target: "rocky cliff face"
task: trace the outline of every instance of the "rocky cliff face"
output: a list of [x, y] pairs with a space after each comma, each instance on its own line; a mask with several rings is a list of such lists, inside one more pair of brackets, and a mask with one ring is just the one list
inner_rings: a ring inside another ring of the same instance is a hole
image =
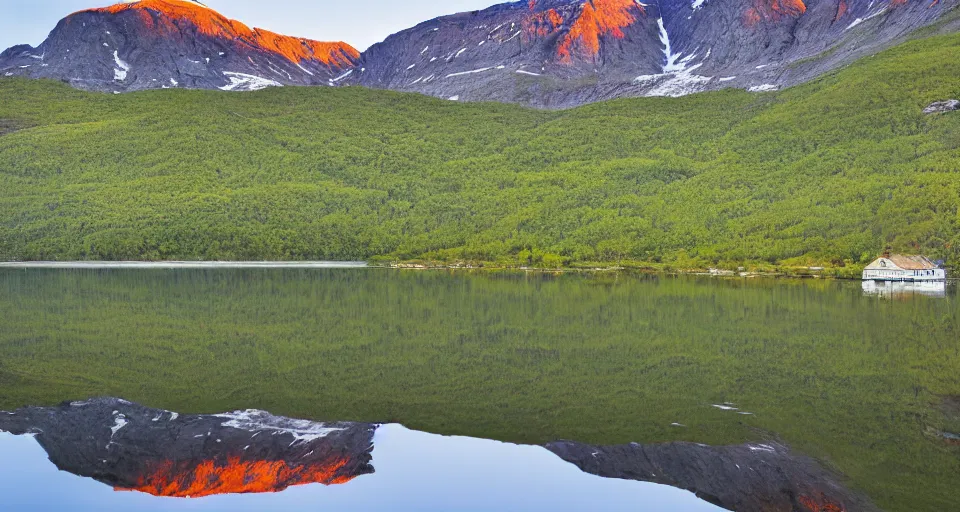
[[[550, 108], [569, 107], [606, 99], [636, 96], [675, 96], [730, 87], [766, 92], [806, 81], [903, 40], [914, 30], [935, 23], [957, 7], [960, 0], [557, 0], [525, 0], [431, 20], [394, 35], [361, 54], [345, 43], [324, 43], [280, 35], [233, 21], [192, 0], [142, 0], [76, 13], [62, 20], [41, 47], [17, 46], [0, 55], [0, 75], [60, 79], [85, 89], [119, 92], [166, 87], [212, 88], [246, 90], [283, 85], [356, 85], [420, 93], [460, 101], [503, 101]], [[960, 29], [955, 15], [945, 20], [946, 30]]]
[[279, 85], [328, 85], [353, 68], [359, 58], [359, 52], [345, 43], [326, 43], [286, 36], [260, 29], [252, 28], [223, 16], [198, 2], [187, 0], [143, 0], [75, 13], [63, 19], [39, 47], [19, 46], [7, 50], [0, 57], [0, 73], [7, 76], [19, 75], [63, 80], [83, 89], [118, 92], [177, 87], [234, 90], [250, 90]]
[[633, 0], [533, 0], [496, 6], [486, 10], [435, 19], [393, 36], [362, 54], [361, 71], [351, 79], [362, 85], [421, 93], [464, 101], [487, 100], [523, 103], [541, 107], [568, 107], [604, 99], [635, 96], [676, 96], [732, 86], [762, 92], [800, 83], [900, 41], [917, 28], [928, 25], [956, 7], [957, 1], [901, 0], [665, 0], [643, 3]]
[[361, 58], [361, 71], [350, 80], [365, 86], [423, 93], [449, 99], [468, 101], [484, 100], [518, 102], [547, 107], [560, 107], [600, 100], [616, 94], [617, 84], [629, 83], [638, 74], [654, 74], [662, 69], [663, 48], [659, 40], [655, 8], [629, 0], [600, 0], [593, 2], [575, 2], [560, 0], [535, 0], [499, 5], [483, 11], [438, 18], [392, 36], [369, 49]]

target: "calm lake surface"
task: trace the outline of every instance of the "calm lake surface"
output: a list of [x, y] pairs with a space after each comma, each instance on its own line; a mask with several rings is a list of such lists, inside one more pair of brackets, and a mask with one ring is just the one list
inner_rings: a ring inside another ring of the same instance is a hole
[[[255, 408], [286, 418], [391, 424], [376, 430], [371, 461], [376, 471], [333, 486], [300, 485], [272, 495], [215, 496], [191, 501], [191, 510], [254, 509], [308, 505], [313, 508], [376, 510], [401, 502], [405, 510], [572, 510], [624, 508], [642, 510], [712, 510], [719, 499], [728, 509], [730, 501], [705, 488], [748, 489], [765, 478], [760, 461], [752, 485], [703, 461], [715, 456], [735, 466], [752, 452], [777, 459], [785, 468], [813, 464], [839, 486], [879, 510], [960, 510], [960, 303], [955, 282], [938, 290], [864, 286], [860, 282], [722, 279], [654, 276], [393, 271], [382, 269], [22, 269], [0, 268], [0, 411], [116, 396], [154, 410], [198, 416]], [[63, 456], [49, 439], [0, 435], [0, 494], [34, 509], [84, 497], [79, 510], [140, 509], [183, 510], [183, 500], [114, 491], [117, 468], [61, 474], [46, 457]], [[135, 419], [118, 422], [109, 414], [136, 416], [104, 405], [108, 424], [56, 421], [108, 439], [95, 449], [117, 450], [112, 435], [132, 435]], [[682, 447], [653, 461], [653, 476], [623, 472], [631, 447]], [[669, 468], [670, 457], [701, 467], [696, 486], [703, 500], [686, 491], [688, 474]], [[519, 467], [551, 478], [486, 480], [476, 475], [521, 474]], [[493, 443], [470, 452], [443, 435], [465, 443]], [[169, 436], [174, 429], [158, 422], [153, 432]], [[455, 497], [486, 496], [469, 507]], [[827, 508], [827, 496], [805, 498]], [[595, 477], [591, 473], [647, 482]], [[555, 440], [579, 443], [557, 448]], [[403, 484], [415, 473], [419, 484]]]

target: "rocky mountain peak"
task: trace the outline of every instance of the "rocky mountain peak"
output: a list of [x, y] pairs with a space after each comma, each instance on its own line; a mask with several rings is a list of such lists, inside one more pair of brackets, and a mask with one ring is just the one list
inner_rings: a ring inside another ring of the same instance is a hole
[[279, 34], [265, 29], [252, 28], [241, 22], [228, 18], [199, 2], [190, 0], [141, 0], [75, 12], [63, 19], [39, 47], [20, 46], [9, 49], [0, 56], [0, 69], [6, 77], [16, 75], [64, 80], [79, 88], [115, 92], [178, 87], [234, 90], [253, 90], [280, 85], [332, 85], [337, 79], [354, 68], [361, 55], [356, 49], [343, 42], [323, 42]]
[[[436, 18], [390, 36], [361, 54], [348, 44], [292, 37], [244, 25], [192, 0], [141, 0], [77, 12], [64, 19], [38, 48], [17, 45], [0, 55], [0, 75], [60, 79], [84, 89], [119, 92], [168, 87], [213, 88], [235, 91], [285, 85], [355, 85], [420, 93], [457, 101], [504, 101], [548, 108], [564, 108], [612, 98], [639, 96], [676, 96], [733, 87], [755, 92], [772, 91], [816, 78], [826, 72], [908, 39], [914, 30], [939, 21], [960, 4], [960, 0], [519, 0], [480, 10]], [[960, 29], [960, 20], [949, 18], [939, 25], [939, 31]]]
[[531, 14], [524, 25], [526, 39], [542, 38], [563, 31], [556, 50], [558, 59], [564, 63], [571, 63], [575, 57], [590, 58], [597, 56], [600, 52], [602, 39], [606, 37], [621, 39], [625, 37], [624, 29], [632, 25], [646, 15], [645, 6], [636, 0], [594, 0], [570, 2], [560, 2], [545, 0], [529, 0], [528, 5]]
[[770, 21], [777, 22], [785, 18], [796, 18], [806, 13], [807, 7], [803, 0], [757, 0], [753, 6], [747, 8], [744, 17], [745, 23], [750, 27], [765, 21]]
[[186, 31], [209, 37], [231, 42], [236, 45], [275, 54], [297, 64], [307, 61], [316, 61], [337, 70], [352, 67], [359, 55], [356, 49], [343, 42], [321, 42], [308, 39], [286, 36], [262, 29], [249, 27], [243, 23], [226, 17], [203, 4], [192, 0], [140, 0], [116, 4], [108, 7], [87, 10], [80, 13], [107, 13], [117, 15], [133, 13], [146, 29], [154, 31], [160, 36]]
[[457, 101], [511, 101], [549, 108], [575, 106], [598, 100], [631, 96], [676, 96], [731, 87], [757, 92], [771, 91], [802, 82], [904, 40], [914, 29], [930, 24], [957, 5], [958, 0], [946, 0], [930, 5], [928, 0], [527, 0], [494, 6], [484, 10], [438, 18], [391, 36], [363, 54], [361, 69], [348, 82], [372, 87], [417, 92]]

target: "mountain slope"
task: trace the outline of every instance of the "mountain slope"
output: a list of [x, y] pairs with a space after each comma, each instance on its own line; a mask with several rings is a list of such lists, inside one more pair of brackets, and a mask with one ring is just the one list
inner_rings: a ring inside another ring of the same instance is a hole
[[249, 90], [275, 85], [311, 85], [326, 84], [354, 66], [360, 53], [344, 43], [327, 43], [285, 36], [261, 29], [252, 29], [241, 23], [227, 18], [197, 2], [189, 0], [142, 0], [74, 13], [62, 20], [39, 47], [20, 46], [9, 49], [0, 56], [0, 72], [7, 76], [22, 75], [38, 78], [62, 79], [80, 88], [103, 91], [124, 91], [176, 87], [234, 90]]
[[[392, 36], [364, 53], [361, 60], [362, 72], [350, 78], [355, 83], [372, 87], [419, 92], [441, 97], [474, 100], [516, 101], [545, 106], [564, 106], [598, 100], [610, 96], [597, 72], [602, 68], [605, 75], [615, 75], [618, 81], [631, 79], [632, 73], [654, 73], [661, 69], [662, 50], [658, 37], [656, 18], [633, 0], [607, 0], [591, 3], [551, 0], [540, 0], [499, 5], [483, 11], [439, 18]], [[625, 75], [616, 67], [622, 64], [632, 70]]]
[[730, 90], [676, 98], [642, 98], [600, 103], [566, 111], [540, 111], [499, 104], [462, 104], [420, 96], [359, 88], [282, 88], [241, 95], [175, 90], [119, 95], [89, 94], [45, 81], [0, 79], [0, 125], [9, 128], [0, 138], [0, 260], [97, 259], [345, 260], [374, 258], [500, 261], [505, 264], [554, 266], [595, 261], [636, 261], [680, 267], [753, 264], [857, 266], [887, 247], [960, 262], [960, 159], [960, 112], [924, 116], [923, 109], [932, 102], [960, 96], [960, 34], [910, 42], [808, 84], [767, 95]]
[[905, 40], [915, 30], [949, 19], [947, 30], [960, 30], [955, 11], [960, 0], [689, 0], [527, 0], [497, 5], [484, 10], [437, 18], [391, 36], [361, 54], [345, 43], [322, 43], [249, 28], [191, 0], [142, 0], [76, 13], [61, 21], [41, 47], [17, 46], [0, 55], [0, 75], [61, 79], [83, 89], [113, 92], [175, 87], [234, 90], [248, 90], [281, 85], [356, 85], [417, 93], [463, 101], [491, 100], [562, 109], [611, 98], [642, 96], [676, 96], [731, 87], [764, 92], [802, 83]]
[[634, 96], [674, 96], [729, 87], [763, 91], [801, 83], [900, 41], [913, 30], [928, 25], [956, 7], [957, 0], [929, 3], [925, 0], [735, 0], [661, 0], [644, 4], [633, 0], [534, 0], [499, 5], [486, 10], [435, 19], [392, 36], [362, 55], [362, 72], [351, 79], [366, 86], [424, 93], [448, 99], [518, 102], [543, 107], [568, 107], [604, 99]]

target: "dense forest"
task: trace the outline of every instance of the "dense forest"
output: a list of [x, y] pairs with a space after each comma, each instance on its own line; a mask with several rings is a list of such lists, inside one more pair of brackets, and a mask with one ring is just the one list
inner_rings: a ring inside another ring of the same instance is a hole
[[887, 247], [960, 262], [960, 112], [925, 116], [921, 109], [933, 101], [960, 96], [960, 34], [912, 41], [805, 85], [774, 93], [755, 94], [733, 89], [678, 98], [622, 99], [564, 111], [539, 111], [501, 104], [464, 104], [414, 95], [354, 88], [276, 88], [252, 93], [170, 90], [114, 95], [81, 92], [55, 82], [0, 78], [0, 260], [302, 260], [333, 259], [468, 261], [549, 267], [614, 263], [674, 268], [800, 266], [858, 267]]

